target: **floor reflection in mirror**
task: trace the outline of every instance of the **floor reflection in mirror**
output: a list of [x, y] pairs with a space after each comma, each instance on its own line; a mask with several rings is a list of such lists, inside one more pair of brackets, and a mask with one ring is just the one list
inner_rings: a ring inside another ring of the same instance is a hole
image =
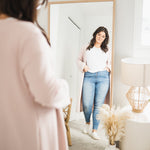
[[[99, 140], [95, 140], [91, 138], [88, 134], [84, 134], [82, 131], [84, 127], [84, 117], [83, 119], [77, 120], [72, 120], [69, 122], [70, 130], [71, 134], [72, 146], [69, 147], [69, 150], [105, 150], [105, 147], [108, 143], [108, 141], [103, 128], [102, 129], [101, 123], [98, 130], [98, 135], [99, 135], [101, 139]], [[84, 114], [81, 114], [81, 119], [83, 115]]]

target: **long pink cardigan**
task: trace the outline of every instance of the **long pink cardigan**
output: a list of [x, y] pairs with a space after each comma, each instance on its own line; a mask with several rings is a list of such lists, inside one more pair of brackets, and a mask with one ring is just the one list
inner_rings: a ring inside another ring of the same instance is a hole
[[56, 79], [52, 66], [52, 62], [50, 62], [52, 56], [52, 52], [41, 32], [37, 27], [31, 23], [17, 20], [13, 18], [8, 18], [10, 19], [0, 20], [0, 70], [1, 68], [0, 77], [0, 150], [67, 150], [68, 148], [67, 144], [66, 131], [64, 124], [64, 120], [62, 110], [62, 108], [70, 103], [69, 98], [68, 84], [64, 80], [60, 79]]
[[[84, 76], [84, 71], [83, 73], [84, 66], [85, 66], [87, 62], [86, 51], [87, 46], [84, 46], [81, 51], [78, 57], [77, 64], [80, 71], [80, 78], [79, 76], [80, 83], [80, 87], [78, 92], [77, 107], [76, 109], [78, 113], [79, 112], [82, 111], [83, 107], [82, 109], [82, 96], [81, 98], [82, 92], [82, 87]], [[111, 53], [110, 49], [107, 53], [108, 57], [107, 64], [107, 68], [108, 66], [111, 70]], [[109, 96], [110, 90], [109, 90], [106, 97], [105, 102], [105, 103], [109, 104]]]

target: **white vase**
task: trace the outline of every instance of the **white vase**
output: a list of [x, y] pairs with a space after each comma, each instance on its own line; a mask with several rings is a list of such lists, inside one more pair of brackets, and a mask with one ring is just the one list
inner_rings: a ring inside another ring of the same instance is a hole
[[106, 150], [118, 150], [120, 149], [116, 148], [116, 144], [114, 145], [110, 145], [112, 144], [108, 145], [105, 149]]

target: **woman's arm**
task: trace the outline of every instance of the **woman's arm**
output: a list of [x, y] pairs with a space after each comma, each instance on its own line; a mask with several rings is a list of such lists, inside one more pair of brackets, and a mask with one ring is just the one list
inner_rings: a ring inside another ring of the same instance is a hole
[[110, 49], [107, 53], [107, 59], [106, 66], [106, 70], [109, 72], [111, 72], [111, 53]]
[[82, 73], [85, 72], [84, 69], [86, 66], [86, 62], [85, 64], [84, 60], [86, 49], [86, 47], [82, 48], [82, 49], [78, 57], [77, 64], [79, 69]]
[[54, 108], [61, 108], [66, 106], [70, 103], [69, 90], [68, 85], [65, 80], [61, 79], [57, 79], [53, 70], [50, 56], [52, 52], [50, 48], [45, 39], [41, 33], [36, 33], [38, 34], [35, 34], [29, 38], [27, 40], [24, 44], [22, 56], [22, 65], [25, 78], [28, 87], [30, 91], [34, 98], [34, 101], [40, 104], [45, 107]]

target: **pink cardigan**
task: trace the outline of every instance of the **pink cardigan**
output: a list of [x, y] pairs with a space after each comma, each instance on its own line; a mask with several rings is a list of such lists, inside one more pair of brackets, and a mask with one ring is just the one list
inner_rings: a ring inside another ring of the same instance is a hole
[[70, 103], [69, 96], [68, 84], [64, 80], [60, 79], [56, 79], [52, 66], [51, 57], [53, 57], [51, 50], [40, 30], [33, 24], [28, 22], [22, 21], [17, 20], [13, 18], [9, 18], [4, 20], [0, 20], [0, 67], [1, 71], [0, 76], [0, 144], [0, 150], [68, 150], [66, 135], [66, 130], [64, 124], [64, 120], [62, 110], [62, 108]]
[[[78, 67], [81, 73], [80, 76], [79, 81], [80, 79], [80, 87], [78, 93], [77, 106], [76, 110], [78, 111], [76, 112], [82, 111], [82, 97], [81, 99], [82, 91], [82, 87], [84, 76], [84, 71], [83, 73], [84, 66], [85, 66], [87, 62], [86, 51], [87, 46], [84, 46], [81, 51], [78, 57], [77, 63], [78, 65]], [[107, 53], [108, 58], [106, 63], [108, 68], [110, 68], [111, 71], [111, 53], [110, 49]], [[108, 93], [106, 97], [105, 103], [109, 103], [109, 90]]]

